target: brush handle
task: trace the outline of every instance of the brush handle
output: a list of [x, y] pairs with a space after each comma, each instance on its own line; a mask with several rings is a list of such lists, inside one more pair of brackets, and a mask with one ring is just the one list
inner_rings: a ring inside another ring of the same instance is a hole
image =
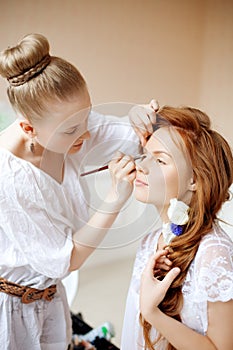
[[84, 176], [95, 173], [100, 171], [107, 170], [108, 169], [108, 165], [104, 165], [106, 166], [103, 166], [99, 168], [93, 170], [80, 174], [80, 176]]
[[[104, 165], [106, 166], [103, 166], [99, 168], [94, 169], [90, 171], [82, 173], [83, 174], [80, 174], [81, 177], [92, 174], [98, 172], [105, 170], [109, 169], [108, 168], [108, 165]], [[134, 156], [134, 160], [140, 159], [142, 156], [143, 155], [139, 155], [135, 157]]]

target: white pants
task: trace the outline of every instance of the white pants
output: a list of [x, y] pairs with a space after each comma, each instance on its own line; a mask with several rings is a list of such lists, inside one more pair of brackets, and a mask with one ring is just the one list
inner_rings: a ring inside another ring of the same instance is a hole
[[42, 299], [28, 304], [23, 304], [20, 298], [10, 296], [4, 293], [0, 293], [0, 350], [66, 350], [71, 341], [72, 331], [70, 313], [64, 287], [60, 281], [57, 285], [57, 292], [53, 300], [49, 302]]

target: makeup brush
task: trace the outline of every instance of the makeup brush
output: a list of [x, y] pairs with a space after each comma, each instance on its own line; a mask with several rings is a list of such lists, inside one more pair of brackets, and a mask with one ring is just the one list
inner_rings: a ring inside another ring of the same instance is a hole
[[[100, 167], [87, 172], [81, 173], [80, 176], [84, 176], [88, 175], [108, 169], [108, 165], [106, 165], [101, 167]], [[136, 156], [132, 159], [136, 160], [140, 159], [142, 156], [143, 155], [139, 155], [137, 156]]]

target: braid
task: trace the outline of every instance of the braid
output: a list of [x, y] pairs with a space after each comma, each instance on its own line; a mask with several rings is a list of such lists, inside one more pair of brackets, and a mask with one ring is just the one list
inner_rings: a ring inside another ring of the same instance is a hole
[[7, 79], [9, 82], [11, 86], [19, 86], [24, 84], [37, 75], [42, 72], [45, 68], [51, 61], [51, 56], [48, 54], [39, 62], [28, 70], [21, 74], [17, 76], [10, 77]]

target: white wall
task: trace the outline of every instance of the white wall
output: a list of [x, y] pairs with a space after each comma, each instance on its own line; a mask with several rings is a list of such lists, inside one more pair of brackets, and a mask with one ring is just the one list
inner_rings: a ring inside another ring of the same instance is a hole
[[206, 0], [205, 21], [203, 35], [203, 54], [202, 65], [200, 73], [199, 106], [205, 110], [212, 117], [215, 127], [226, 137], [229, 142], [233, 145], [233, 64], [233, 0], [227, 0], [219, 1], [217, 0]]
[[[202, 0], [189, 1], [183, 0], [96, 0], [69, 0], [65, 2], [61, 0], [20, 0], [9, 0], [1, 3], [0, 41], [1, 49], [14, 44], [24, 35], [31, 32], [39, 32], [47, 36], [51, 44], [52, 53], [65, 57], [78, 66], [85, 76], [89, 85], [94, 104], [116, 101], [135, 102], [146, 101], [155, 96], [163, 103], [179, 104], [184, 103], [197, 104], [199, 96], [199, 73], [202, 62], [202, 49], [204, 16]], [[0, 96], [4, 95], [0, 88]]]

